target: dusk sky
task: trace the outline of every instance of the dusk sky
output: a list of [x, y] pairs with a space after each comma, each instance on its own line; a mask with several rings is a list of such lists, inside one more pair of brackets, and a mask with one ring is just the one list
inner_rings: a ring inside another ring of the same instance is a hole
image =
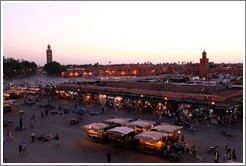
[[83, 1], [73, 2], [63, 2], [1, 2], [1, 21], [2, 45], [1, 56], [32, 61], [39, 65], [43, 66], [46, 62], [46, 53], [47, 45], [50, 44], [53, 52], [53, 60], [63, 64], [90, 64], [98, 63], [103, 64], [142, 63], [147, 62], [158, 63], [191, 61], [194, 63], [198, 63], [204, 49], [205, 49], [210, 62], [221, 63], [243, 63], [245, 48], [245, 1], [220, 1], [183, 2], [177, 1], [173, 2], [159, 1], [106, 1], [102, 2], [98, 1], [87, 2]]

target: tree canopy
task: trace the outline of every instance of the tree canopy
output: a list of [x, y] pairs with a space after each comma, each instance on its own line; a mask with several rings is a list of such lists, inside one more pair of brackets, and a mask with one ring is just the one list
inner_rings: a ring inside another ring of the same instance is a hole
[[29, 75], [36, 74], [37, 68], [37, 67], [36, 63], [27, 61], [25, 60], [16, 60], [13, 58], [7, 58], [3, 57], [3, 71], [4, 77], [9, 77], [24, 76]]
[[55, 61], [48, 63], [44, 65], [44, 70], [46, 71], [47, 75], [61, 75], [62, 71], [64, 71], [64, 67], [59, 63]]

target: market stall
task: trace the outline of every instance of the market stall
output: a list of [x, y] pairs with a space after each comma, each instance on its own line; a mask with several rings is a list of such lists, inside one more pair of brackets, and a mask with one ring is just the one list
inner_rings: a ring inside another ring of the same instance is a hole
[[93, 123], [83, 126], [85, 129], [87, 134], [92, 140], [93, 141], [97, 142], [104, 143], [108, 141], [108, 133], [106, 133], [107, 130], [112, 128], [116, 126], [112, 125], [111, 125], [104, 123]]
[[130, 127], [134, 129], [136, 133], [140, 133], [144, 131], [150, 131], [153, 126], [154, 128], [155, 123], [156, 122], [152, 121], [137, 119], [139, 120], [131, 122], [128, 124], [128, 127]]
[[177, 126], [166, 123], [161, 123], [161, 124], [156, 126], [152, 128], [152, 131], [162, 132], [163, 133], [168, 134], [168, 137], [171, 142], [171, 143], [178, 142], [180, 133], [183, 127], [181, 126]]
[[166, 145], [166, 139], [168, 135], [167, 134], [155, 131], [145, 131], [141, 133], [134, 136], [134, 139], [138, 141], [137, 145], [137, 149], [146, 153], [148, 153], [155, 154], [153, 153], [159, 154], [163, 150]]
[[111, 124], [117, 124], [119, 126], [127, 126], [131, 119], [132, 118], [110, 118], [112, 119], [108, 119], [104, 120], [104, 123]]
[[109, 135], [109, 140], [113, 143], [118, 146], [131, 146], [133, 138], [135, 134], [134, 129], [127, 127], [123, 127], [124, 126], [120, 127], [117, 127], [107, 130], [107, 132]]

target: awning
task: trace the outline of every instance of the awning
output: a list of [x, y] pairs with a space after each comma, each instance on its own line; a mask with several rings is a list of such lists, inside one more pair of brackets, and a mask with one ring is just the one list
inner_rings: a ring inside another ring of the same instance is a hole
[[161, 123], [163, 124], [156, 126], [151, 129], [155, 131], [156, 131], [156, 130], [161, 132], [168, 133], [173, 133], [182, 129], [184, 127], [178, 126], [177, 126], [165, 123]]
[[139, 119], [139, 120], [132, 122], [127, 125], [130, 127], [137, 126], [143, 128], [145, 128], [153, 125], [156, 123], [154, 121], [150, 121], [144, 120]]
[[110, 129], [107, 131], [107, 133], [111, 133], [123, 136], [128, 134], [134, 131], [132, 128], [126, 127], [117, 127]]
[[109, 125], [105, 123], [93, 123], [83, 126], [83, 128], [88, 129], [92, 129], [101, 130], [107, 127], [109, 127]]
[[151, 140], [156, 141], [168, 136], [167, 134], [159, 132], [153, 131], [146, 131], [144, 132], [143, 132], [133, 137], [136, 139], [147, 140]]

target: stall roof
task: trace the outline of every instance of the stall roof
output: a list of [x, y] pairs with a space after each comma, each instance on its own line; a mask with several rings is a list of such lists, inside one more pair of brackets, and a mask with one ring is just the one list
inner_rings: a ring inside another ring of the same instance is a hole
[[156, 126], [152, 128], [152, 130], [156, 130], [169, 133], [172, 133], [183, 128], [182, 126], [177, 126], [165, 123], [163, 123], [161, 124]]
[[139, 120], [129, 123], [128, 126], [139, 126], [143, 128], [156, 124], [155, 123], [154, 121], [143, 120], [139, 119]]
[[124, 135], [126, 135], [134, 131], [132, 128], [126, 127], [117, 127], [110, 129], [106, 132], [110, 133], [114, 133], [119, 134], [123, 136]]
[[147, 131], [143, 132], [133, 137], [137, 139], [150, 140], [154, 140], [154, 141], [162, 139], [164, 137], [168, 136], [167, 134], [154, 131]]
[[14, 102], [17, 100], [3, 100], [3, 104], [4, 108], [6, 106], [11, 106], [13, 103]]
[[109, 125], [104, 123], [92, 123], [84, 126], [83, 127], [87, 129], [91, 129], [91, 128], [99, 130], [103, 129], [107, 127], [109, 127]]
[[130, 118], [114, 118], [110, 119], [107, 119], [103, 121], [109, 123], [114, 123], [122, 125], [127, 125], [129, 122]]

